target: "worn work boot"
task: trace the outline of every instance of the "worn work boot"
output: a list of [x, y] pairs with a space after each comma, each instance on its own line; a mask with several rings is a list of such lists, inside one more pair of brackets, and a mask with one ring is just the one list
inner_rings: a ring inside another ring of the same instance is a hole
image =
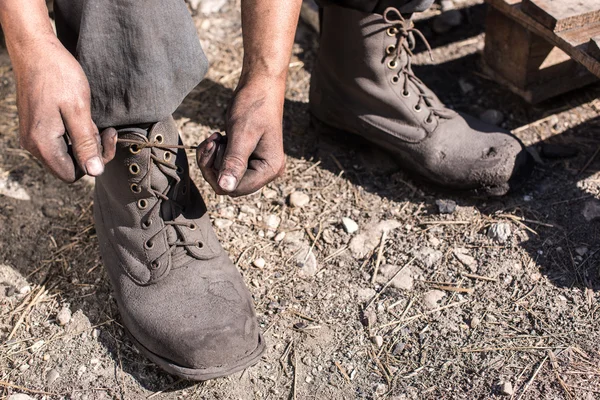
[[401, 165], [438, 185], [451, 189], [465, 190], [480, 195], [503, 195], [519, 180], [532, 170], [532, 159], [519, 140], [506, 131], [468, 116], [459, 114], [445, 107], [430, 89], [414, 75], [411, 65], [412, 51], [416, 35], [428, 45], [420, 32], [396, 8], [387, 8], [383, 14], [367, 14], [347, 8], [326, 5], [322, 11], [322, 28], [318, 57], [311, 79], [310, 110], [317, 127], [344, 131], [359, 135], [394, 153]]
[[179, 135], [173, 119], [169, 118], [153, 125], [149, 130], [130, 128], [120, 130], [116, 157], [106, 167], [104, 174], [96, 179], [94, 213], [102, 258], [111, 280], [124, 325], [141, 352], [169, 373], [193, 380], [204, 380], [225, 376], [249, 367], [258, 361], [265, 348], [257, 323], [251, 295], [245, 286], [240, 274], [220, 245], [212, 229], [205, 205], [195, 185], [190, 179], [186, 154], [179, 144]]

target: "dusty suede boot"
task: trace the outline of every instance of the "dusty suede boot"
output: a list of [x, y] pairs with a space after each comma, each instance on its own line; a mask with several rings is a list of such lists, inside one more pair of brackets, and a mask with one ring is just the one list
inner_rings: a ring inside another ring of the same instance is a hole
[[181, 142], [173, 118], [152, 125], [150, 130], [127, 128], [119, 131], [119, 142], [115, 159], [106, 165], [105, 173], [96, 180], [94, 214], [102, 258], [111, 280], [123, 322], [140, 351], [165, 370], [188, 379], [205, 380], [228, 375], [241, 370], [257, 362], [264, 350], [265, 346], [257, 324], [252, 298], [238, 271], [220, 245], [212, 229], [205, 205], [195, 185], [190, 179], [185, 151], [175, 147]]
[[508, 132], [446, 108], [430, 89], [414, 75], [411, 65], [412, 50], [416, 36], [428, 44], [420, 32], [396, 8], [387, 8], [383, 14], [367, 14], [347, 8], [326, 5], [322, 10], [322, 27], [318, 58], [312, 74], [310, 96], [310, 111], [318, 128], [339, 130], [359, 135], [394, 153], [398, 163], [434, 183], [450, 189], [466, 190], [480, 195], [503, 195], [532, 170], [532, 159], [519, 140]]

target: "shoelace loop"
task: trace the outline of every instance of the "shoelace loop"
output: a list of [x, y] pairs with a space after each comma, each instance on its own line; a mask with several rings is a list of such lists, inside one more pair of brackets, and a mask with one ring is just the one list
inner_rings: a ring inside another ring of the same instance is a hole
[[452, 114], [450, 111], [443, 108], [437, 108], [433, 106], [433, 97], [424, 90], [425, 85], [419, 78], [415, 76], [412, 70], [412, 63], [413, 51], [415, 47], [415, 35], [419, 37], [425, 45], [433, 62], [433, 57], [432, 48], [425, 37], [420, 30], [416, 29], [412, 20], [405, 18], [396, 7], [387, 7], [383, 14], [383, 17], [386, 24], [395, 29], [394, 33], [397, 39], [396, 44], [392, 53], [385, 53], [393, 57], [390, 61], [391, 65], [398, 65], [403, 53], [407, 53], [407, 60], [405, 64], [401, 65], [397, 76], [399, 81], [401, 74], [404, 78], [403, 87], [403, 93], [409, 93], [409, 82], [412, 82], [418, 89], [419, 100], [415, 107], [415, 111], [420, 112], [425, 104], [430, 112], [426, 120], [428, 123], [432, 121], [433, 116], [444, 118], [451, 118]]
[[[185, 207], [167, 195], [174, 185], [169, 184], [163, 193], [158, 191], [147, 185], [149, 192], [159, 200], [150, 208], [143, 219], [144, 227], [150, 227], [153, 214], [159, 211], [163, 201], [170, 201], [179, 211], [184, 212]], [[116, 142], [132, 146], [137, 146], [135, 154], [146, 148], [156, 148], [165, 150], [180, 149], [195, 149], [199, 146], [171, 145], [162, 143], [131, 139], [118, 138]], [[182, 221], [164, 221], [164, 226], [154, 235], [147, 240], [147, 243], [153, 243], [155, 237], [159, 236], [170, 226], [182, 226], [192, 230], [198, 229], [196, 224]], [[166, 251], [173, 253], [177, 247], [196, 246], [201, 248], [205, 245], [201, 242], [189, 242], [176, 240], [178, 241], [168, 242], [169, 249]], [[177, 172], [178, 168], [176, 164], [161, 159], [152, 153], [151, 158], [153, 163], [162, 165]], [[175, 185], [181, 181], [178, 175], [174, 175]], [[143, 181], [149, 179], [150, 174], [147, 174], [139, 184], [143, 185]], [[165, 254], [163, 253], [156, 259], [158, 260]]]

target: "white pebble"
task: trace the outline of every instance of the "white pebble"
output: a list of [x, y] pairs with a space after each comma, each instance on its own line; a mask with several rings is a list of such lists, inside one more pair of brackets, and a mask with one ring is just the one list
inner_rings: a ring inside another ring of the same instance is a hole
[[258, 258], [254, 260], [253, 263], [254, 266], [260, 269], [262, 269], [265, 267], [266, 263], [266, 261], [262, 258]]
[[68, 324], [71, 320], [72, 314], [71, 315], [71, 310], [67, 307], [63, 308], [58, 314], [57, 313], [56, 320], [60, 326], [64, 326]]
[[349, 218], [344, 217], [343, 219], [342, 217], [342, 223], [345, 231], [350, 234], [357, 232], [359, 228], [358, 224], [353, 220]]

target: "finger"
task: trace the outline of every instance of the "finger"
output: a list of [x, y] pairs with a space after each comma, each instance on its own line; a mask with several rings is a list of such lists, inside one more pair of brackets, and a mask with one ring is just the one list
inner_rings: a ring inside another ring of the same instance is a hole
[[72, 183], [79, 179], [83, 175], [83, 171], [79, 169], [71, 152], [70, 147], [65, 139], [64, 135], [47, 135], [45, 138], [38, 141], [35, 150], [30, 150], [50, 171], [54, 175], [61, 180], [68, 183]]
[[235, 191], [231, 195], [236, 197], [250, 194], [255, 192], [278, 177], [283, 170], [283, 166], [278, 170], [273, 169], [267, 161], [254, 159], [250, 161], [249, 166]]
[[91, 118], [91, 109], [90, 111], [89, 101], [84, 103], [80, 106], [72, 107], [62, 110], [63, 121], [71, 139], [75, 157], [80, 167], [90, 176], [98, 176], [102, 174], [104, 170], [104, 164], [102, 160], [102, 149], [100, 136], [97, 128]]
[[117, 141], [118, 137], [116, 129], [112, 128], [104, 129], [100, 135], [101, 136], [102, 154], [102, 160], [104, 164], [106, 164], [111, 161], [114, 157], [116, 153], [116, 149]]
[[219, 170], [218, 180], [218, 184], [221, 189], [227, 193], [231, 193], [235, 191], [247, 170], [249, 158], [256, 147], [257, 142], [246, 135], [243, 134], [234, 136], [235, 139], [230, 139], [227, 144]]
[[218, 172], [214, 167], [216, 156], [218, 149], [218, 144], [217, 140], [220, 135], [216, 134], [206, 140], [198, 146], [196, 156], [198, 165], [204, 178], [218, 194], [223, 194], [217, 183]]

